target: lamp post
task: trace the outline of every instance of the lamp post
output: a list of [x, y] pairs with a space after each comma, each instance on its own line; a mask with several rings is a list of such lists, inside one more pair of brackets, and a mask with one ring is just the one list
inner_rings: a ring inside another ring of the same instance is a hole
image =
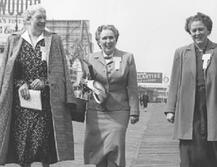
[[15, 31], [18, 31], [18, 16], [17, 18], [18, 15], [16, 13], [16, 18], [15, 22], [16, 20]]

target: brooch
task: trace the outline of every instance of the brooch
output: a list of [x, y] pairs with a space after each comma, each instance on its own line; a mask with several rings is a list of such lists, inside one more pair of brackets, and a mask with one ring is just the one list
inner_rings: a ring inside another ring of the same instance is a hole
[[212, 57], [211, 53], [206, 53], [208, 54], [204, 54], [202, 55], [203, 65], [203, 70], [206, 70], [211, 60], [211, 55]]

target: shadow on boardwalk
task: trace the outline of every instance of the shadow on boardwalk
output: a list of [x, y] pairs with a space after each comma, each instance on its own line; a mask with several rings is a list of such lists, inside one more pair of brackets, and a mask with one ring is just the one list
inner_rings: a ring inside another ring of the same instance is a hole
[[173, 129], [172, 127], [173, 125], [168, 123], [165, 118], [165, 116], [163, 112], [164, 104], [150, 104], [148, 113], [149, 112], [153, 113], [152, 114], [147, 128], [144, 132], [142, 140], [138, 149], [137, 156], [137, 157], [132, 164], [131, 167], [178, 167], [179, 165], [178, 141], [172, 140], [172, 133]]

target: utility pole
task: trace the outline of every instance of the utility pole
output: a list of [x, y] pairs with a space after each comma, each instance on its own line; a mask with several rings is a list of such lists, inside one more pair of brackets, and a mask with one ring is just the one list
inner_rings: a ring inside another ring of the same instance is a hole
[[16, 18], [15, 22], [16, 20], [15, 30], [17, 33], [18, 29], [18, 15], [16, 13]]
[[85, 32], [87, 36], [88, 44], [89, 50], [91, 54], [93, 51], [92, 46], [92, 42], [91, 44], [89, 33], [86, 22], [83, 22], [85, 28]]

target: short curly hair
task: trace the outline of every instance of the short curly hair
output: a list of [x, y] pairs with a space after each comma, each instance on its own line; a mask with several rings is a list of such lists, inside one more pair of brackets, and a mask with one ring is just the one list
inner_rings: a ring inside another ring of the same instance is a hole
[[209, 16], [202, 13], [198, 12], [196, 15], [188, 17], [186, 20], [185, 26], [185, 30], [190, 34], [190, 27], [192, 22], [195, 21], [200, 21], [206, 26], [208, 31], [209, 31], [210, 34], [212, 30], [212, 23], [213, 25], [211, 18]]
[[100, 35], [103, 30], [111, 30], [114, 34], [116, 42], [118, 41], [119, 33], [119, 32], [115, 26], [113, 25], [102, 25], [98, 27], [95, 33], [95, 40], [96, 40], [99, 47], [101, 48], [100, 43], [99, 45], [100, 39]]
[[37, 4], [29, 6], [25, 12], [23, 13], [23, 17], [24, 23], [25, 23], [30, 20], [36, 11], [39, 11], [46, 12], [45, 8], [41, 5], [40, 4]]

